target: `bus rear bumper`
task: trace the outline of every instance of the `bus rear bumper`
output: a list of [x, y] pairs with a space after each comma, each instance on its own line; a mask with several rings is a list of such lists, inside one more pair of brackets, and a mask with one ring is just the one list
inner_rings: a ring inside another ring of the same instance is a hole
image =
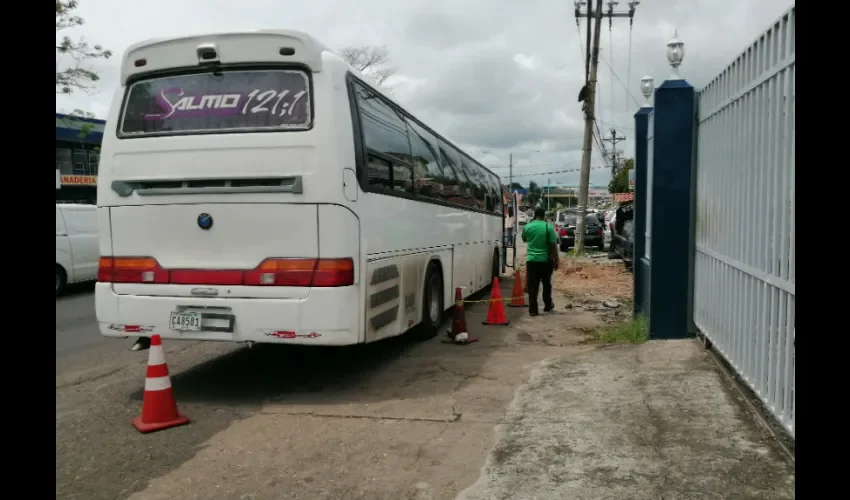
[[[109, 283], [97, 283], [95, 290], [96, 314], [101, 334], [107, 337], [148, 337], [157, 333], [164, 339], [196, 340], [311, 345], [334, 345], [338, 346], [356, 344], [363, 341], [360, 327], [358, 290], [356, 286], [333, 288], [313, 288], [306, 299], [250, 299], [116, 295]], [[202, 313], [202, 329], [198, 331], [180, 331], [170, 329], [170, 314], [177, 311], [192, 311]]]

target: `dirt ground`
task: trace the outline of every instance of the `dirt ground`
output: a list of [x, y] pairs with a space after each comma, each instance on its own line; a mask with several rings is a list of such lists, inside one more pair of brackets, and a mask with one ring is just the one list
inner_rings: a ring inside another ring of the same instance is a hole
[[581, 258], [566, 256], [561, 259], [559, 268], [555, 272], [553, 276], [553, 288], [574, 300], [580, 302], [591, 301], [595, 302], [606, 301], [630, 302], [632, 300], [633, 276], [630, 272], [626, 271], [622, 261], [604, 258]]

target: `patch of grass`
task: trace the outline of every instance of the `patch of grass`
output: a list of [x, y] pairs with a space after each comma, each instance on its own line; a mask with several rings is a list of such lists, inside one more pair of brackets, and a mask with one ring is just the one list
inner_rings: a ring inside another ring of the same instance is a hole
[[597, 332], [598, 340], [603, 343], [623, 343], [640, 344], [648, 341], [648, 319], [643, 315], [638, 315], [637, 317], [628, 321], [609, 325], [601, 328]]

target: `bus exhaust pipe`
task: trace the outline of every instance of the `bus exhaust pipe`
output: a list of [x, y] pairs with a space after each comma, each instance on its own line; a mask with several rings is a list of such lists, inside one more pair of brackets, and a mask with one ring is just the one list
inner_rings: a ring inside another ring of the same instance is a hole
[[139, 351], [146, 350], [150, 348], [150, 338], [146, 337], [139, 337], [129, 350], [132, 351]]

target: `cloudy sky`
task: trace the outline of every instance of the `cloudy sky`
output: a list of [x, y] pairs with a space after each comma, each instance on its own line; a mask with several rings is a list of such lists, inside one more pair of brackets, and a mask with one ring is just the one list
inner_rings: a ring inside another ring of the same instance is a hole
[[[106, 0], [81, 0], [77, 13], [87, 21], [83, 27], [56, 33], [83, 37], [115, 51], [112, 59], [92, 64], [102, 77], [97, 93], [57, 97], [57, 112], [83, 109], [105, 118], [117, 80], [122, 51], [129, 45], [148, 38], [269, 28], [290, 28], [309, 32], [333, 49], [353, 45], [385, 45], [392, 53], [392, 64], [399, 69], [394, 97], [420, 119], [459, 144], [502, 177], [507, 178], [509, 154], [513, 153], [515, 181], [577, 185], [578, 172], [550, 173], [579, 168], [583, 117], [577, 95], [584, 82], [585, 19], [577, 29], [572, 0], [313, 0], [301, 2], [286, 0], [152, 0], [137, 2]], [[641, 0], [630, 32], [628, 19], [615, 19], [611, 31], [603, 20], [597, 120], [605, 135], [612, 126], [628, 139], [617, 146], [628, 156], [633, 155], [632, 115], [644, 101], [639, 89], [640, 78], [649, 73], [658, 84], [671, 75], [664, 48], [676, 28], [686, 45], [681, 75], [698, 88], [705, 84], [793, 4], [791, 0]], [[591, 170], [591, 184], [607, 185], [611, 175], [604, 167]], [[594, 152], [593, 167], [603, 166], [602, 159]], [[626, 11], [627, 0], [621, 0], [615, 9]]]

